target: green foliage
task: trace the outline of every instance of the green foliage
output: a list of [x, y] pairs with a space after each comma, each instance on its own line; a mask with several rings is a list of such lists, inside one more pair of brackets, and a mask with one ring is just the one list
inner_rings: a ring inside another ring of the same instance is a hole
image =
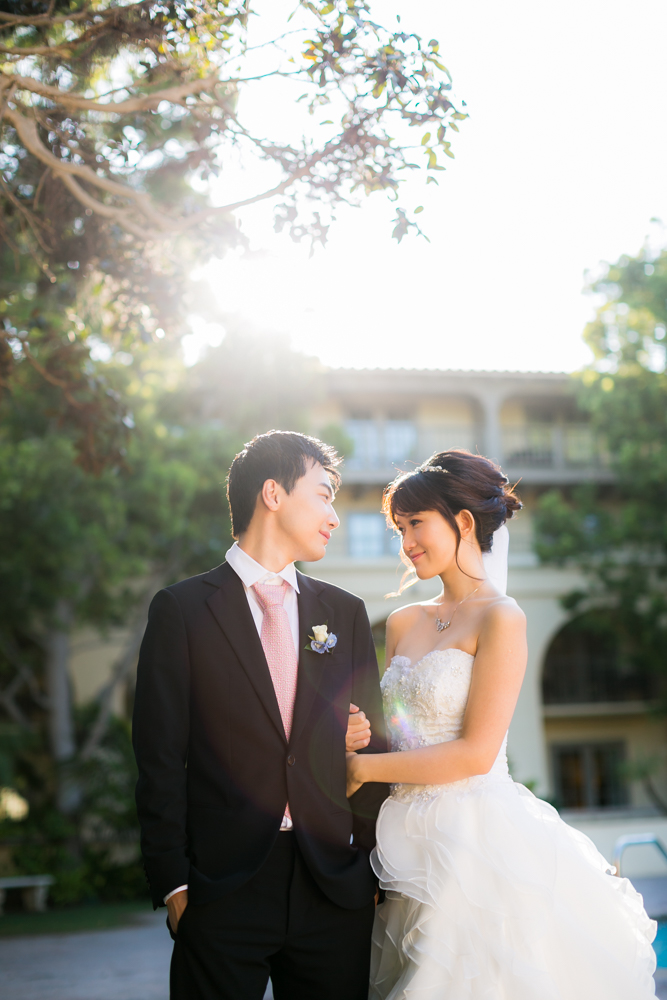
[[[382, 190], [396, 199], [402, 179], [422, 163], [429, 179], [443, 168], [438, 158], [453, 156], [447, 136], [466, 115], [452, 103], [451, 82], [435, 41], [378, 25], [367, 3], [354, 0], [299, 0], [280, 40], [248, 48], [247, 30], [254, 11], [242, 0], [214, 0], [120, 3], [110, 0], [36, 0], [0, 3], [0, 102], [0, 321], [0, 390], [12, 388], [18, 362], [26, 362], [61, 399], [54, 405], [60, 422], [74, 430], [73, 441], [83, 467], [97, 472], [121, 458], [127, 430], [116, 389], [98, 372], [91, 378], [88, 353], [100, 341], [128, 357], [144, 342], [183, 335], [194, 298], [190, 275], [195, 265], [245, 243], [233, 212], [243, 205], [273, 198], [276, 229], [286, 229], [293, 239], [324, 243], [338, 202]], [[239, 94], [268, 86], [284, 87], [285, 98], [303, 108], [305, 136], [286, 143], [282, 135], [256, 136], [240, 117]], [[247, 177], [257, 168], [258, 191], [221, 207], [211, 204], [209, 183], [233, 160], [243, 162]], [[418, 226], [398, 209], [396, 239]]]
[[620, 767], [621, 776], [626, 780], [641, 782], [649, 799], [662, 815], [667, 815], [667, 803], [664, 798], [655, 787], [654, 778], [663, 769], [664, 761], [660, 755], [640, 755], [633, 760], [622, 763]]
[[[136, 653], [130, 641], [94, 706], [76, 719], [74, 760], [54, 762], [54, 698], [47, 698], [45, 665], [54, 640], [87, 625], [101, 633], [120, 624], [134, 637], [141, 633], [147, 600], [157, 587], [220, 563], [230, 539], [224, 495], [226, 468], [245, 440], [272, 426], [308, 430], [306, 413], [317, 392], [318, 363], [290, 352], [287, 340], [265, 338], [230, 321], [222, 346], [186, 372], [176, 350], [190, 312], [217, 319], [211, 295], [190, 278], [195, 265], [245, 243], [233, 212], [243, 204], [276, 198], [275, 225], [296, 240], [324, 243], [338, 203], [381, 190], [396, 200], [402, 179], [421, 167], [431, 182], [452, 153], [448, 135], [466, 115], [456, 110], [437, 41], [378, 25], [365, 1], [299, 1], [282, 40], [253, 50], [246, 45], [250, 6], [238, 0], [118, 3], [113, 0], [0, 0], [0, 439], [0, 707], [0, 772], [30, 803], [29, 818], [0, 829], [19, 871], [57, 873], [53, 899], [65, 904], [93, 896], [123, 898], [144, 886], [135, 861], [120, 858], [117, 845], [136, 843], [128, 733], [111, 714], [113, 687], [128, 676]], [[270, 79], [272, 86], [297, 87], [306, 139], [254, 135], [240, 117], [239, 94]], [[273, 179], [247, 198], [221, 206], [211, 204], [209, 183], [233, 158]], [[76, 812], [65, 817], [55, 807], [65, 772], [81, 794]], [[404, 209], [397, 205], [395, 238], [420, 229]], [[351, 447], [340, 427], [327, 429], [344, 453]], [[59, 720], [72, 728], [69, 710]]]
[[323, 369], [318, 361], [292, 351], [287, 336], [265, 334], [231, 318], [225, 325], [227, 332], [220, 346], [210, 352], [186, 374], [180, 390], [172, 394], [171, 402], [165, 412], [174, 424], [199, 428], [198, 434], [225, 433], [231, 443], [234, 436], [239, 447], [246, 439], [279, 425], [283, 429], [306, 431], [308, 427], [308, 408], [315, 401], [319, 377]]
[[121, 621], [133, 596], [121, 586], [126, 579], [147, 573], [158, 562], [165, 565], [198, 556], [218, 556], [226, 528], [220, 479], [236, 443], [230, 443], [231, 431], [197, 424], [193, 411], [180, 413], [182, 426], [168, 425], [164, 419], [187, 375], [179, 362], [158, 346], [143, 351], [132, 366], [99, 362], [90, 366], [92, 375], [112, 383], [124, 411], [131, 415], [133, 434], [125, 446], [122, 461], [93, 475], [78, 463], [74, 433], [52, 418], [50, 394], [43, 392], [29, 365], [21, 362], [12, 394], [0, 403], [0, 565], [1, 619], [34, 630], [37, 611], [47, 616], [58, 596], [73, 602], [80, 619], [101, 626]]
[[[42, 393], [32, 367], [21, 360], [14, 389], [0, 404], [0, 698], [12, 721], [0, 728], [0, 773], [31, 805], [27, 820], [0, 825], [0, 840], [10, 847], [14, 869], [26, 873], [48, 872], [57, 876], [51, 899], [60, 906], [87, 900], [134, 898], [145, 894], [145, 882], [137, 854], [138, 834], [134, 804], [135, 768], [128, 723], [112, 716], [104, 695], [76, 714], [75, 757], [67, 766], [67, 779], [75, 784], [81, 796], [75, 812], [64, 817], [54, 805], [61, 774], [54, 763], [48, 741], [48, 703], [45, 697], [45, 653], [48, 637], [63, 598], [71, 610], [70, 630], [89, 625], [101, 632], [121, 624], [137, 637], [143, 632], [147, 602], [158, 587], [219, 564], [231, 540], [225, 493], [226, 470], [245, 440], [272, 425], [308, 430], [304, 406], [316, 395], [319, 365], [291, 351], [286, 340], [264, 336], [231, 323], [223, 343], [188, 370], [168, 343], [150, 344], [134, 352], [129, 365], [112, 358], [91, 363], [91, 375], [113, 382], [121, 405], [134, 425], [121, 462], [93, 474], [78, 463], [73, 430], [51, 419], [49, 393]], [[125, 659], [128, 673], [137, 650]]]
[[[34, 739], [13, 756], [13, 783], [30, 802], [31, 808], [25, 821], [0, 823], [0, 841], [11, 848], [12, 870], [25, 874], [52, 874], [56, 878], [49, 897], [54, 905], [69, 905], [94, 900], [117, 901], [147, 897], [147, 888], [138, 850], [138, 831], [134, 801], [134, 789], [137, 777], [128, 720], [114, 718], [94, 755], [76, 765], [74, 773], [84, 793], [77, 817], [65, 817], [53, 806], [54, 768], [46, 752]], [[94, 715], [94, 705], [79, 711], [78, 726], [81, 736], [86, 732]]]
[[351, 457], [354, 450], [354, 442], [346, 431], [344, 427], [336, 423], [330, 423], [321, 428], [318, 433], [321, 439], [332, 445], [343, 459]]
[[590, 590], [567, 596], [568, 607], [604, 606], [611, 609], [618, 642], [632, 650], [635, 663], [663, 673], [667, 662], [667, 374], [665, 370], [665, 324], [667, 320], [667, 250], [653, 257], [645, 248], [636, 258], [624, 257], [591, 286], [591, 290], [605, 299], [583, 335], [595, 354], [595, 363], [577, 376], [579, 405], [589, 412], [594, 430], [605, 441], [614, 482], [601, 487], [586, 486], [570, 491], [551, 491], [542, 498], [537, 517], [538, 551], [543, 560], [578, 564], [590, 581]]
[[16, 761], [20, 753], [33, 742], [32, 734], [28, 733], [16, 724], [6, 723], [0, 723], [0, 787], [17, 787]]

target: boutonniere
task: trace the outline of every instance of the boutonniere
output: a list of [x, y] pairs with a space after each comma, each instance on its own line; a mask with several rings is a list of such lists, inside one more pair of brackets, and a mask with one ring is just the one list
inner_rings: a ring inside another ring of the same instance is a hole
[[334, 648], [337, 642], [337, 635], [328, 632], [327, 624], [312, 626], [313, 635], [308, 637], [312, 640], [305, 648], [321, 654], [328, 653]]

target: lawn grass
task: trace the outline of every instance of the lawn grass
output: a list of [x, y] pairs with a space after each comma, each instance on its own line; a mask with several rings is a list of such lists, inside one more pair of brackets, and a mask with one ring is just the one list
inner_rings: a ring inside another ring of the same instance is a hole
[[10, 912], [0, 917], [0, 937], [62, 933], [104, 930], [130, 925], [143, 915], [151, 914], [151, 904], [146, 900], [112, 904], [89, 904], [58, 909], [50, 909], [44, 913]]

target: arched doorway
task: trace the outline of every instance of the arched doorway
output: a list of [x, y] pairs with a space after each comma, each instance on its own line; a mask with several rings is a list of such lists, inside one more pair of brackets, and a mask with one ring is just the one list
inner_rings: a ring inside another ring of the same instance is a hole
[[655, 677], [646, 670], [639, 668], [630, 651], [622, 650], [608, 612], [590, 612], [568, 622], [556, 635], [549, 646], [545, 659], [542, 683], [543, 703], [547, 705], [588, 704], [608, 702], [648, 701], [654, 696]]
[[579, 616], [566, 624], [554, 637], [546, 653], [542, 678], [542, 694], [552, 776], [553, 796], [557, 807], [568, 809], [602, 809], [623, 807], [629, 804], [629, 787], [623, 771], [628, 754], [629, 719], [645, 711], [644, 706], [656, 696], [656, 677], [640, 665], [632, 650], [622, 647], [609, 612], [596, 611]]

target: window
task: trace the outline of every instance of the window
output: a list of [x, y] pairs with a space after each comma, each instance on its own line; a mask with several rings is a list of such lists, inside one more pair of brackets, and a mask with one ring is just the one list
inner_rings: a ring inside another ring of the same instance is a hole
[[401, 463], [412, 456], [416, 445], [417, 434], [415, 425], [411, 421], [405, 420], [388, 420], [385, 426], [385, 456], [387, 464]]
[[374, 468], [381, 464], [380, 457], [380, 435], [377, 423], [370, 419], [353, 419], [346, 422], [345, 429], [353, 443], [353, 452], [346, 464], [351, 468]]
[[347, 520], [349, 543], [349, 553], [352, 558], [359, 559], [375, 559], [390, 555], [397, 554], [400, 546], [400, 541], [396, 535], [386, 527], [384, 516], [378, 513], [353, 513], [348, 515]]
[[345, 425], [346, 431], [353, 443], [353, 452], [347, 462], [348, 469], [373, 469], [391, 467], [413, 457], [417, 442], [417, 427], [412, 421], [404, 419], [375, 420], [368, 417], [358, 416], [347, 421]]
[[552, 757], [556, 800], [559, 807], [567, 809], [589, 809], [624, 806], [627, 802], [627, 788], [621, 773], [621, 766], [625, 757], [624, 743], [593, 743], [556, 746], [552, 748]]
[[383, 515], [374, 513], [357, 513], [348, 515], [348, 524], [350, 555], [354, 558], [381, 558], [384, 554], [384, 536], [386, 530]]

